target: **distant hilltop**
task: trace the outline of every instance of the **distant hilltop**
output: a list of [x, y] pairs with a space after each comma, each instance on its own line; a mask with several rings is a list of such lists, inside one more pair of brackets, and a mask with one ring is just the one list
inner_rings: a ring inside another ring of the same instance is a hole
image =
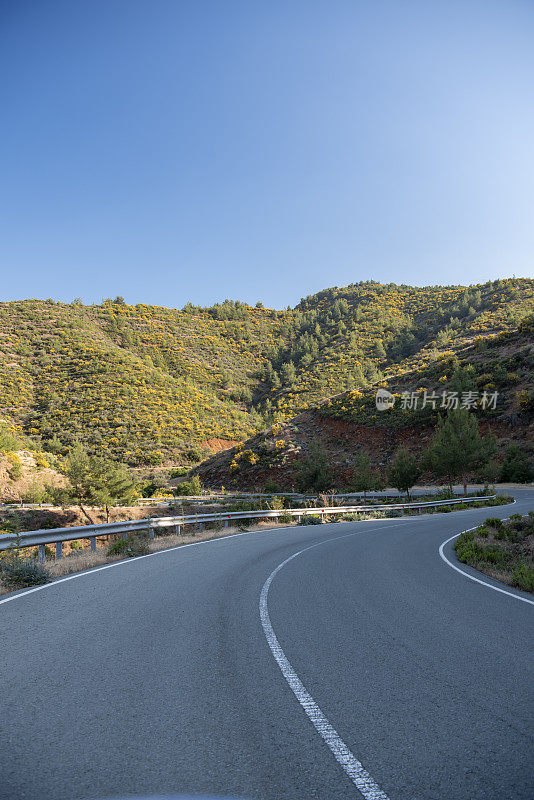
[[[6, 425], [27, 444], [35, 440], [51, 451], [62, 452], [78, 440], [90, 451], [134, 466], [146, 464], [196, 463], [210, 453], [209, 439], [232, 445], [274, 424], [282, 424], [344, 392], [370, 393], [379, 382], [402, 382], [402, 377], [444, 363], [476, 346], [480, 351], [498, 336], [517, 333], [522, 321], [534, 312], [534, 280], [511, 278], [468, 287], [452, 286], [412, 287], [371, 281], [326, 289], [302, 300], [295, 308], [279, 311], [228, 300], [210, 307], [186, 305], [181, 311], [141, 304], [127, 305], [121, 297], [86, 307], [79, 300], [69, 304], [46, 300], [26, 300], [0, 303], [1, 333], [0, 358], [0, 410]], [[532, 391], [524, 375], [509, 366], [488, 370], [487, 383], [510, 390], [515, 379], [523, 392]], [[348, 405], [331, 400], [324, 414], [348, 414]], [[364, 413], [356, 393], [350, 406], [350, 414]], [[511, 355], [519, 344], [508, 341]]]

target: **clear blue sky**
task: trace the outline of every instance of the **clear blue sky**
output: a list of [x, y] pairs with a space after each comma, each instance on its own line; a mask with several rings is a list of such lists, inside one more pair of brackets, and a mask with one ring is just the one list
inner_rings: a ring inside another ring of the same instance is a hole
[[187, 301], [208, 304], [230, 297], [282, 308], [321, 288], [369, 279], [420, 284], [473, 283], [508, 275], [534, 277], [534, 2], [514, 0], [368, 0], [243, 0], [4, 0], [0, 3], [1, 143], [2, 151], [0, 229], [1, 299], [34, 297], [93, 302], [120, 294], [128, 301], [180, 307]]

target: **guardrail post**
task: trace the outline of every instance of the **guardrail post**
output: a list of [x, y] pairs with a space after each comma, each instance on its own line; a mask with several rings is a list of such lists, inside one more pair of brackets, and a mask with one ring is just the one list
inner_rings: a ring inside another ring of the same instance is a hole
[[62, 548], [63, 544], [60, 540], [60, 542], [56, 542], [55, 549], [56, 547], [56, 559], [61, 559], [62, 557]]
[[435, 505], [434, 508], [434, 509], [437, 513], [439, 507], [437, 506], [439, 505]]
[[204, 524], [205, 523], [201, 522], [199, 524], [199, 530], [201, 533], [204, 529]]
[[122, 534], [122, 539], [126, 540], [128, 537], [128, 531], [123, 531]]
[[91, 550], [92, 552], [96, 552], [96, 536], [92, 536], [91, 538], [90, 536], [90, 544]]
[[178, 537], [179, 536], [181, 532], [181, 528], [180, 524], [176, 524], [175, 527], [175, 533]]
[[228, 528], [229, 524], [228, 520], [229, 520], [230, 517], [228, 517], [228, 519], [225, 519], [224, 524], [224, 528]]
[[421, 515], [423, 511], [422, 507], [419, 507], [418, 510], [418, 514]]
[[39, 544], [38, 547], [38, 560], [40, 563], [44, 563], [46, 558], [45, 548], [45, 544]]
[[321, 524], [325, 524], [324, 523], [325, 518], [324, 511], [321, 511]]
[[154, 539], [155, 535], [153, 526], [149, 526], [148, 529], [148, 534], [150, 539]]

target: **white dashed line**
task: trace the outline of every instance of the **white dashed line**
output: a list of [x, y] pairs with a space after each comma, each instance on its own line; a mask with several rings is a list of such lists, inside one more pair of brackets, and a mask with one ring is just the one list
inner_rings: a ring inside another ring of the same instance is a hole
[[[272, 571], [262, 587], [259, 604], [261, 623], [270, 649], [286, 681], [315, 728], [347, 775], [366, 800], [389, 800], [388, 796], [384, 793], [343, 741], [307, 690], [290, 663], [280, 645], [271, 623], [268, 608], [268, 595], [271, 584], [277, 573], [292, 560], [308, 550], [323, 544], [356, 535], [355, 532], [347, 535], [325, 540], [297, 552], [285, 560]], [[395, 525], [386, 525], [379, 528], [397, 527]]]

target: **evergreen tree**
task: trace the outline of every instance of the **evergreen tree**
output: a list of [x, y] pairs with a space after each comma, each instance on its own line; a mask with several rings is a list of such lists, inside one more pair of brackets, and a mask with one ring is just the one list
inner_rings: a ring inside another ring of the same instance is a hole
[[459, 393], [470, 391], [474, 391], [476, 388], [476, 377], [474, 369], [472, 365], [467, 365], [463, 367], [458, 366], [454, 371], [450, 383], [450, 389]]
[[374, 350], [375, 350], [375, 355], [379, 358], [384, 358], [386, 357], [386, 353], [382, 339], [377, 339]]
[[281, 370], [281, 381], [284, 386], [293, 387], [296, 381], [297, 376], [295, 367], [294, 362], [290, 361], [283, 364]]
[[356, 492], [364, 492], [364, 501], [366, 501], [367, 492], [377, 488], [379, 482], [379, 477], [376, 472], [372, 469], [369, 454], [362, 450], [356, 457], [354, 463], [352, 486], [352, 490]]
[[427, 452], [425, 459], [427, 465], [437, 476], [446, 478], [452, 493], [452, 483], [455, 478], [462, 479], [465, 495], [467, 492], [467, 475], [471, 470], [482, 467], [487, 464], [495, 452], [496, 446], [495, 438], [491, 433], [481, 438], [476, 417], [465, 409], [450, 410], [446, 417], [439, 417], [436, 432]]
[[304, 491], [323, 492], [331, 489], [334, 479], [334, 472], [329, 460], [327, 451], [320, 441], [316, 440], [311, 441], [308, 452], [301, 462], [299, 468], [297, 480], [300, 491]]
[[534, 480], [534, 469], [525, 452], [520, 449], [517, 445], [511, 445], [508, 449], [499, 474], [499, 480], [503, 482], [510, 482], [527, 483]]
[[74, 497], [82, 502], [87, 499], [88, 495], [87, 491], [88, 481], [88, 477], [90, 474], [90, 461], [89, 456], [80, 442], [76, 442], [74, 446], [70, 451], [66, 460], [65, 473], [69, 480]]
[[71, 494], [86, 517], [94, 524], [91, 518], [82, 504], [89, 502], [106, 507], [109, 516], [108, 505], [118, 500], [128, 504], [136, 495], [136, 486], [127, 467], [123, 464], [96, 457], [90, 457], [78, 441], [70, 452], [66, 460], [65, 473], [71, 485]]
[[421, 474], [421, 470], [414, 455], [410, 454], [408, 450], [404, 447], [400, 447], [387, 470], [387, 478], [389, 483], [400, 491], [405, 491], [409, 500], [410, 496], [409, 490], [414, 486]]
[[270, 384], [272, 389], [276, 390], [281, 388], [281, 383], [279, 375], [276, 371], [273, 371], [271, 377]]

